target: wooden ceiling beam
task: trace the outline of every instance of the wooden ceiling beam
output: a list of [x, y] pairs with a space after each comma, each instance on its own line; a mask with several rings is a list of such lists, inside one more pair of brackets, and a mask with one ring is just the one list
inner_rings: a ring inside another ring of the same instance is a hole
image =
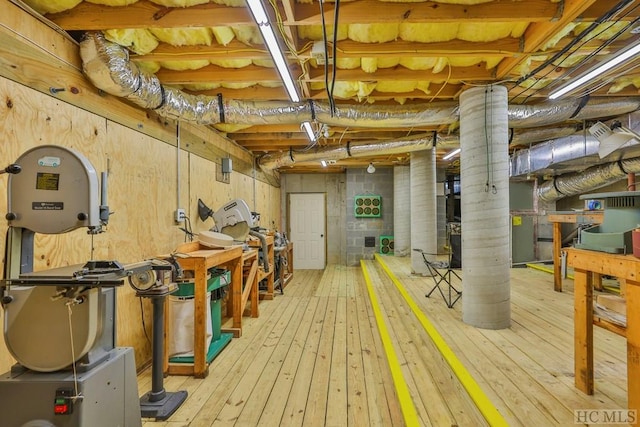
[[443, 42], [423, 43], [400, 40], [382, 43], [363, 43], [350, 40], [337, 41], [338, 58], [367, 57], [444, 57], [502, 57], [517, 54], [521, 51], [520, 40], [513, 38], [506, 38], [488, 42], [473, 42], [461, 40], [454, 40]]
[[[359, 0], [340, 4], [339, 18], [341, 24], [398, 23], [437, 23], [460, 22], [527, 22], [548, 21], [558, 14], [559, 4], [544, 0], [528, 1], [526, 9], [518, 2], [497, 0], [493, 2], [473, 5], [446, 4], [427, 1], [418, 3], [405, 3], [383, 2], [372, 0]], [[322, 21], [318, 6], [315, 2], [311, 4], [297, 4], [296, 9], [296, 21], [285, 21], [285, 25], [321, 25]], [[325, 12], [325, 21], [334, 22], [334, 5], [327, 2], [324, 6]]]
[[539, 52], [543, 46], [553, 38], [560, 30], [573, 21], [592, 5], [597, 1], [595, 0], [565, 0], [557, 4], [563, 4], [563, 9], [562, 16], [548, 22], [536, 22], [529, 25], [524, 35], [524, 54], [511, 57], [504, 60], [498, 65], [496, 75], [497, 79], [502, 79], [510, 74], [521, 62], [527, 58], [527, 54]]
[[[401, 66], [385, 69], [379, 69], [374, 73], [368, 73], [360, 69], [339, 69], [336, 74], [336, 81], [434, 81], [438, 82], [449, 81], [458, 82], [462, 80], [469, 81], [490, 81], [494, 79], [491, 71], [481, 66], [459, 67], [455, 67], [450, 71], [446, 69], [438, 73], [434, 73], [430, 70], [410, 70]], [[312, 69], [310, 79], [313, 82], [319, 82], [324, 83], [325, 79], [323, 69]], [[329, 79], [331, 80], [332, 73], [329, 70]]]
[[217, 26], [254, 25], [254, 21], [248, 8], [229, 7], [211, 3], [181, 8], [167, 7], [153, 3], [147, 0], [142, 0], [127, 6], [117, 7], [82, 2], [73, 8], [56, 14], [48, 14], [47, 18], [65, 30], [87, 30], [153, 28], [208, 27]]
[[[253, 25], [254, 21], [248, 9], [241, 7], [231, 7], [210, 3], [181, 8], [165, 7], [145, 0], [123, 7], [116, 7], [82, 2], [72, 9], [55, 14], [50, 14], [46, 16], [66, 31], [113, 29], [198, 27], [245, 25]], [[400, 22], [415, 23], [478, 22], [528, 22], [549, 21], [558, 13], [559, 3], [553, 3], [547, 0], [529, 0], [525, 9], [517, 2], [496, 0], [490, 3], [471, 5], [444, 4], [432, 2], [414, 3], [391, 3], [372, 0], [360, 0], [341, 4], [340, 17], [340, 24], [363, 23], [395, 23]], [[320, 25], [322, 21], [316, 4], [285, 4], [285, 26], [306, 25]], [[325, 8], [325, 20], [333, 23], [333, 5], [327, 4]]]

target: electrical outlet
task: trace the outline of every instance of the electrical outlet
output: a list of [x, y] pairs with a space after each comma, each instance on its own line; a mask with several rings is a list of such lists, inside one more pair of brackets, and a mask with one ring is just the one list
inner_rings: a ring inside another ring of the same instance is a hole
[[178, 208], [175, 212], [174, 218], [175, 222], [179, 223], [185, 221], [186, 217], [186, 214], [184, 209], [182, 209]]

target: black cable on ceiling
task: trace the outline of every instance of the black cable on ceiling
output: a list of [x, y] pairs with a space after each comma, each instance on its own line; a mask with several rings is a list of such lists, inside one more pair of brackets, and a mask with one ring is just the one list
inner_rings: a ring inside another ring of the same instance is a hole
[[334, 89], [337, 71], [337, 39], [339, 16], [339, 12], [340, 0], [335, 0], [334, 17], [334, 30], [333, 34], [332, 57], [333, 60], [332, 65], [332, 79], [331, 86], [329, 92], [330, 98], [332, 102], [333, 108], [331, 112], [332, 118], [335, 114], [335, 108]]
[[[329, 86], [328, 67], [329, 58], [327, 44], [327, 31], [325, 18], [324, 13], [324, 8], [323, 4], [324, 0], [319, 0], [320, 11], [321, 15], [322, 22], [323, 44], [323, 51], [325, 56], [324, 69], [324, 73], [325, 89], [326, 93], [327, 93], [331, 116], [333, 117], [335, 110], [335, 106], [334, 101], [331, 90]], [[337, 31], [337, 28], [334, 28], [334, 38]], [[335, 66], [335, 60], [334, 62], [334, 68]]]
[[[598, 26], [617, 14], [636, 0], [623, 0], [604, 14], [598, 18], [579, 34], [570, 42], [554, 55], [526, 75], [521, 77], [514, 83], [514, 87], [527, 80], [548, 66], [568, 52]], [[619, 36], [620, 32], [611, 38], [607, 44], [603, 44], [594, 54], [598, 52], [612, 42]], [[512, 98], [512, 101], [523, 93], [528, 89], [524, 89], [519, 94]], [[540, 88], [528, 96], [525, 100], [530, 98], [534, 94], [540, 91]], [[589, 40], [583, 41], [579, 48], [596, 36], [594, 35]], [[560, 63], [560, 64], [569, 58], [572, 54], [568, 54]], [[635, 5], [631, 10], [635, 10], [639, 6]], [[620, 18], [613, 22], [615, 23], [619, 22]], [[541, 77], [544, 77], [552, 71], [550, 71]], [[624, 15], [629, 15], [630, 11]]]

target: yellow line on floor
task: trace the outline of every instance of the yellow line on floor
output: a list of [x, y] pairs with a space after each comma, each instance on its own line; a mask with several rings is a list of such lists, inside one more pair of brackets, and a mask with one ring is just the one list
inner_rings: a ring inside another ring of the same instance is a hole
[[401, 294], [428, 334], [463, 386], [482, 414], [487, 422], [492, 426], [508, 426], [507, 422], [486, 395], [446, 342], [410, 296], [397, 278], [384, 262], [380, 256], [376, 253], [375, 257]]
[[374, 291], [368, 271], [363, 260], [361, 260], [361, 266], [379, 332], [390, 368], [405, 423], [408, 427], [420, 425], [418, 415], [402, 372], [401, 367], [394, 349], [389, 332], [384, 321], [376, 295]]

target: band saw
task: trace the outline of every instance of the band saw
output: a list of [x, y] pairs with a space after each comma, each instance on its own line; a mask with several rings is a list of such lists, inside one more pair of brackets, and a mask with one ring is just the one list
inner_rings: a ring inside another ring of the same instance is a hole
[[101, 201], [98, 196], [100, 186], [96, 171], [84, 156], [72, 149], [50, 145], [44, 145], [28, 150], [9, 169], [7, 218], [9, 227], [7, 239], [5, 277], [0, 283], [1, 300], [4, 311], [4, 340], [8, 350], [18, 363], [0, 377], [0, 425], [11, 427], [132, 427], [141, 426], [141, 410], [137, 384], [135, 356], [132, 348], [116, 347], [116, 289], [128, 278], [145, 277], [157, 268], [149, 261], [126, 265], [113, 261], [96, 261], [33, 272], [34, 238], [35, 233], [59, 234], [85, 227], [90, 235], [100, 233], [108, 220], [109, 210], [106, 201], [106, 172], [102, 176]]

